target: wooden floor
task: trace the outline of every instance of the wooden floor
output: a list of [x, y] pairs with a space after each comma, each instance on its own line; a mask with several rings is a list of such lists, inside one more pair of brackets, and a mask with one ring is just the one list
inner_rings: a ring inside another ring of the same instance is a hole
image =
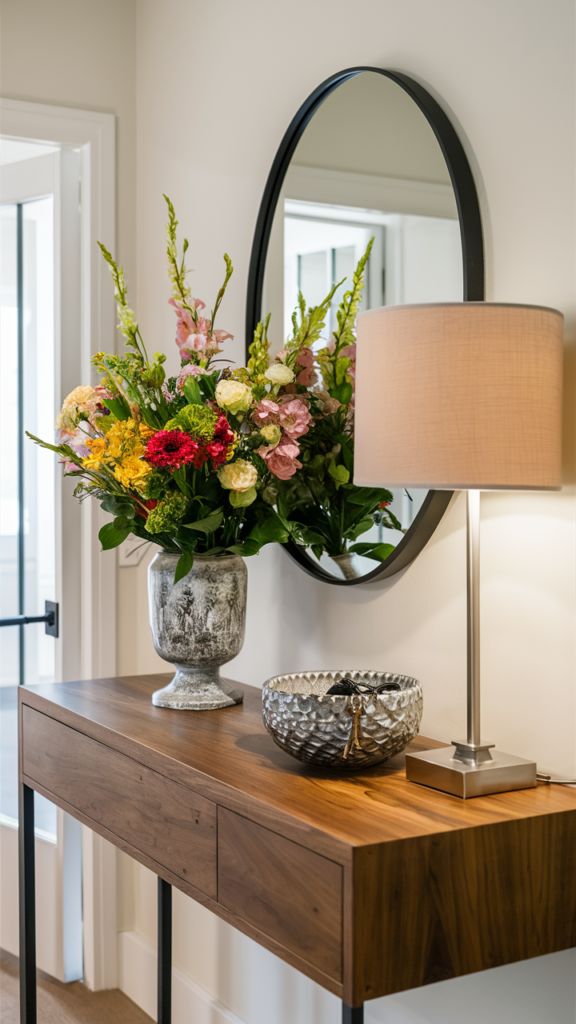
[[[128, 997], [118, 990], [91, 993], [81, 982], [62, 984], [42, 972], [38, 972], [38, 1017], [40, 1024], [151, 1024], [151, 1018], [132, 1002]], [[19, 1024], [18, 959], [10, 954], [0, 950], [0, 1024]]]

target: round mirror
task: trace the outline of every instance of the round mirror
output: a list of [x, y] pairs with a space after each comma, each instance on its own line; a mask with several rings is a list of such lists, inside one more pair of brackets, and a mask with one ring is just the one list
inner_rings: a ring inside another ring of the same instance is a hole
[[[312, 408], [332, 408], [335, 395], [347, 412], [345, 431], [353, 432], [353, 346], [345, 348], [344, 386], [329, 388], [325, 354], [338, 338], [339, 308], [369, 247], [371, 252], [362, 272], [363, 286], [358, 311], [407, 303], [484, 299], [484, 255], [479, 205], [471, 171], [459, 138], [442, 108], [422, 86], [402, 74], [371, 68], [356, 68], [341, 72], [322, 84], [300, 108], [284, 136], [267, 181], [253, 243], [248, 289], [247, 326], [248, 347], [257, 324], [270, 313], [268, 332], [271, 359], [294, 337], [293, 312], [303, 300], [307, 310], [324, 305], [322, 335], [310, 347], [315, 359]], [[317, 542], [286, 545], [290, 555], [311, 575], [337, 585], [355, 584], [392, 575], [411, 563], [430, 537], [450, 501], [451, 493], [397, 488], [370, 495], [352, 487], [352, 474], [343, 492], [336, 477], [329, 478], [331, 452], [324, 445], [320, 484], [306, 464], [291, 485], [295, 520], [305, 523], [305, 535]], [[335, 508], [345, 525], [338, 535]]]

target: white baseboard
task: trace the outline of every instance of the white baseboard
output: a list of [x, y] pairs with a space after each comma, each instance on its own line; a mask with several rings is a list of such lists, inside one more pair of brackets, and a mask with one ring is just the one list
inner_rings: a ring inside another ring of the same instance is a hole
[[[157, 1017], [156, 1010], [156, 977], [157, 965], [156, 948], [136, 931], [118, 932], [118, 987], [156, 1022]], [[212, 1024], [246, 1024], [243, 1020], [221, 1004], [195, 982], [178, 969], [172, 968], [172, 1024]]]

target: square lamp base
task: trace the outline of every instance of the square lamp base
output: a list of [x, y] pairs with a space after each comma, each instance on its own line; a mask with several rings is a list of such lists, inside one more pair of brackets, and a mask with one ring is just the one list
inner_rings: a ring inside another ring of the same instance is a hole
[[455, 748], [451, 746], [412, 754], [406, 754], [406, 776], [408, 780], [466, 799], [467, 798], [536, 787], [536, 763], [522, 758], [492, 750], [490, 759], [478, 764], [468, 764], [454, 758]]

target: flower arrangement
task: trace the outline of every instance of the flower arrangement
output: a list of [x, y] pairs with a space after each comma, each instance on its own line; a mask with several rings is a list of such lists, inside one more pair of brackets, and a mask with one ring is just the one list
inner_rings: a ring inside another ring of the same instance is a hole
[[345, 294], [337, 316], [337, 330], [329, 344], [315, 354], [312, 347], [319, 341], [337, 284], [320, 306], [308, 310], [302, 295], [293, 318], [293, 334], [270, 364], [267, 320], [257, 325], [246, 368], [220, 368], [222, 344], [233, 336], [214, 325], [234, 268], [225, 254], [225, 277], [208, 318], [204, 302], [191, 296], [185, 262], [188, 243], [185, 238], [180, 256], [177, 245], [177, 219], [168, 197], [167, 258], [181, 367], [177, 376], [166, 378], [162, 352], [149, 357], [135, 315], [128, 303], [124, 274], [103, 244], [99, 244], [114, 281], [120, 329], [127, 351], [119, 355], [99, 351], [91, 362], [102, 376], [98, 386], [80, 385], [66, 398], [55, 425], [61, 434], [55, 446], [30, 435], [35, 442], [59, 454], [68, 475], [76, 479], [75, 497], [95, 497], [113, 518], [98, 533], [103, 549], [115, 548], [131, 533], [178, 555], [175, 582], [188, 573], [196, 555], [256, 554], [265, 543], [294, 541], [311, 547], [316, 555], [356, 551], [380, 561], [393, 549], [390, 545], [357, 543], [357, 538], [376, 522], [402, 529], [388, 508], [392, 496], [389, 491], [352, 485], [355, 323], [370, 246], [357, 267], [351, 290]]

